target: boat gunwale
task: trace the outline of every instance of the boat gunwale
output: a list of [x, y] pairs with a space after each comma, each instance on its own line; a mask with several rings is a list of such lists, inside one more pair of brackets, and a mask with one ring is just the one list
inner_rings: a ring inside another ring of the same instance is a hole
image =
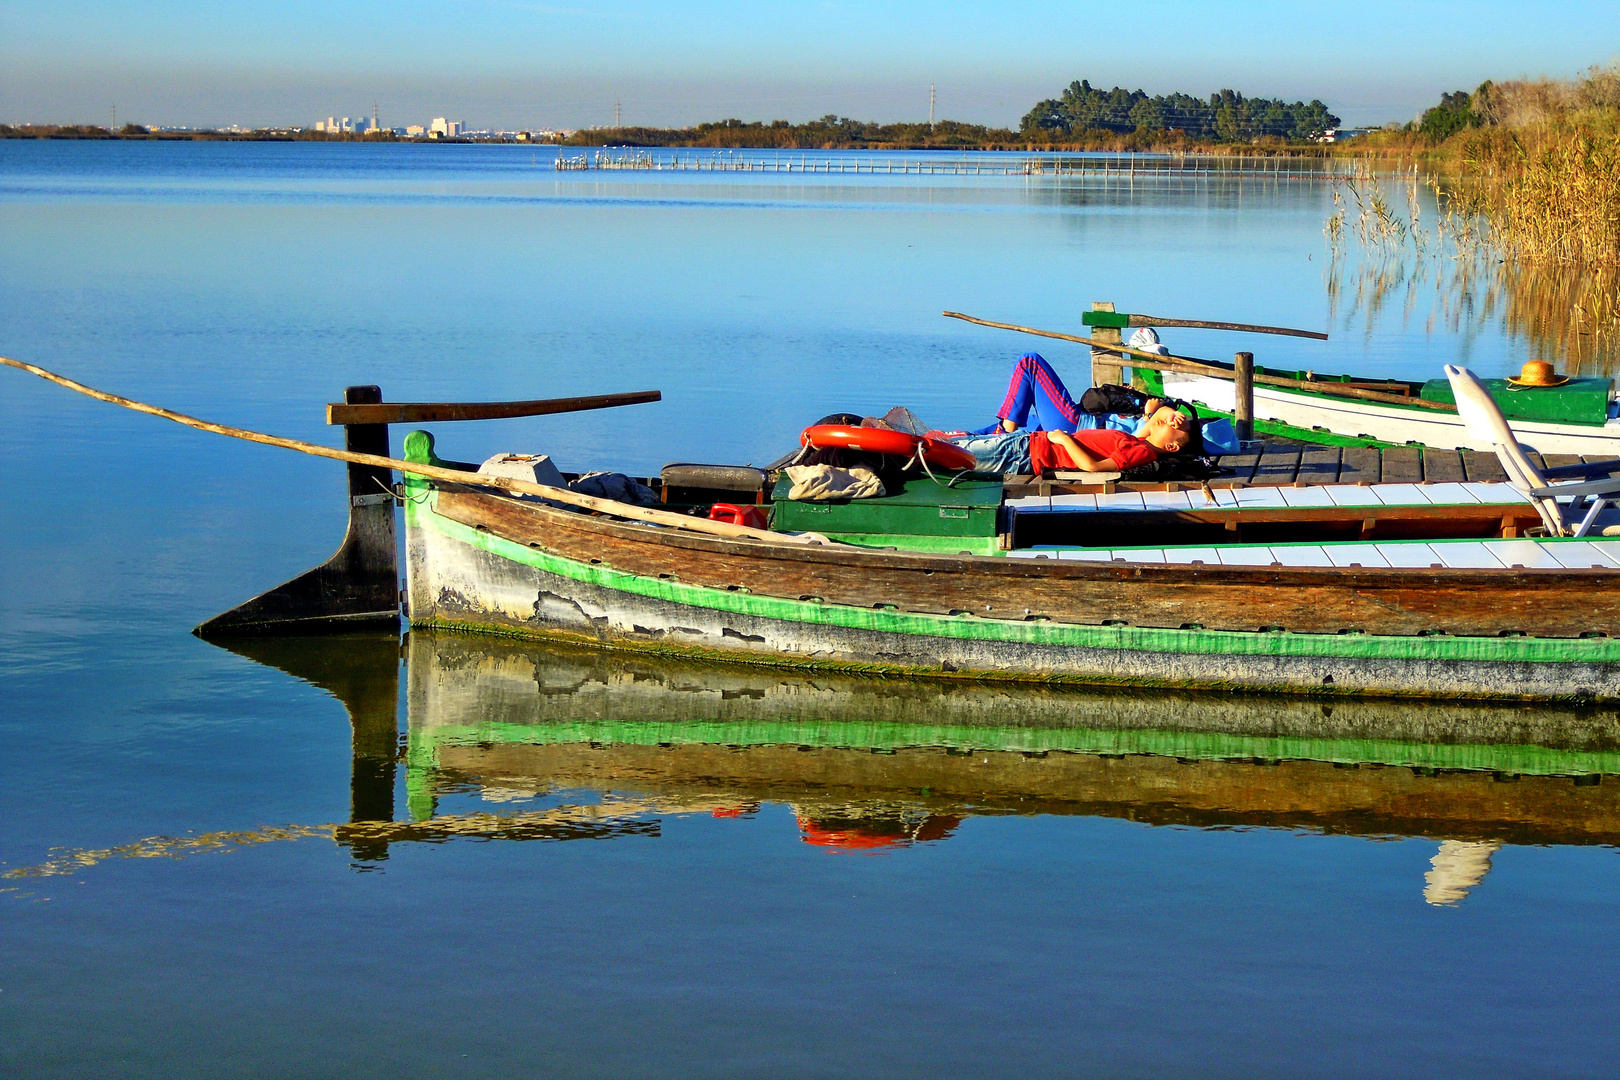
[[[1499, 568], [1319, 567], [1230, 566], [1217, 563], [1172, 563], [1011, 558], [1004, 555], [946, 554], [864, 548], [849, 544], [810, 545], [740, 540], [663, 528], [559, 509], [470, 486], [429, 482], [433, 490], [520, 509], [542, 522], [606, 533], [620, 539], [656, 546], [713, 551], [750, 558], [928, 572], [982, 573], [1012, 577], [1066, 578], [1079, 580], [1117, 578], [1123, 574], [1168, 583], [1207, 579], [1213, 575], [1236, 584], [1354, 586], [1359, 583], [1419, 585], [1431, 581], [1451, 587], [1475, 584], [1499, 588], [1521, 583], [1542, 588], [1572, 584], [1603, 584], [1620, 577], [1620, 567], [1560, 568], [1503, 567]], [[459, 501], [433, 512], [469, 527], [495, 532], [486, 523], [453, 513]], [[1390, 541], [1335, 540], [1334, 546], [1386, 543]], [[503, 535], [504, 539], [527, 545], [529, 541]], [[1210, 544], [1199, 547], [1234, 547], [1238, 545]], [[1560, 541], [1531, 540], [1534, 544]]]
[[[1449, 428], [1467, 429], [1458, 413], [1424, 408], [1418, 405], [1366, 400], [1334, 394], [1328, 390], [1313, 390], [1257, 384], [1253, 388], [1256, 401], [1271, 398], [1306, 404], [1326, 403], [1354, 414], [1390, 415]], [[1610, 417], [1599, 423], [1514, 418], [1510, 421], [1517, 435], [1541, 435], [1594, 436], [1607, 432], [1620, 443], [1620, 418]], [[1229, 384], [1217, 378], [1192, 372], [1166, 372], [1177, 382], [1194, 382], [1225, 386]], [[1230, 411], [1197, 399], [1188, 391], [1179, 391], [1197, 406], [1229, 416]]]

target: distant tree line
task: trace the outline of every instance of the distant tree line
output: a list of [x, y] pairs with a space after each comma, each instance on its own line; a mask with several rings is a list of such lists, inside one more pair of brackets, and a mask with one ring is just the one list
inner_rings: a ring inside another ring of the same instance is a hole
[[[1222, 144], [1271, 146], [1314, 141], [1341, 123], [1323, 103], [1247, 97], [1233, 90], [1221, 90], [1205, 99], [1179, 93], [1153, 96], [1119, 87], [1104, 91], [1083, 80], [1072, 83], [1058, 98], [1041, 101], [1023, 117], [1018, 130], [950, 121], [879, 124], [831, 114], [810, 122], [721, 120], [684, 128], [625, 127], [582, 129], [563, 141], [566, 146], [606, 145], [783, 149], [982, 149], [1193, 150]], [[110, 137], [356, 140], [370, 141], [376, 137], [298, 131], [150, 133], [131, 124], [119, 133], [88, 126], [0, 128], [0, 137], [106, 138]]]
[[[1488, 100], [1492, 86], [1488, 80], [1472, 94], [1463, 90], [1442, 93], [1440, 104], [1425, 111], [1418, 122], [1417, 130], [1432, 141], [1439, 142], [1465, 129], [1483, 126], [1489, 123]], [[1475, 108], [1476, 95], [1479, 99], [1480, 108]]]
[[730, 119], [679, 129], [628, 127], [580, 130], [564, 141], [564, 145], [589, 146], [605, 145], [783, 149], [806, 149], [979, 148], [1020, 145], [1024, 142], [1014, 131], [958, 122], [877, 124], [831, 114], [800, 125], [783, 120], [765, 122]]
[[1140, 89], [1131, 91], [1118, 87], [1105, 91], [1083, 80], [1071, 83], [1058, 98], [1042, 100], [1021, 119], [1020, 132], [1027, 136], [1074, 135], [1094, 131], [1125, 133], [1181, 132], [1189, 138], [1223, 143], [1240, 143], [1268, 137], [1311, 142], [1341, 124], [1320, 100], [1287, 102], [1281, 99], [1249, 98], [1226, 88], [1203, 99], [1180, 93], [1150, 96]]

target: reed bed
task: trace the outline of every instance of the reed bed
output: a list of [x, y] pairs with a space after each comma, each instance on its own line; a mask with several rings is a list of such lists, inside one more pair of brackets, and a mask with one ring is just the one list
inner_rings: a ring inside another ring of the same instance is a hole
[[[1620, 63], [1594, 67], [1572, 81], [1541, 79], [1486, 83], [1466, 98], [1466, 128], [1429, 150], [1430, 175], [1421, 181], [1417, 165], [1375, 170], [1371, 156], [1358, 160], [1334, 192], [1334, 212], [1323, 227], [1332, 253], [1328, 279], [1330, 304], [1371, 321], [1398, 298], [1410, 313], [1419, 292], [1431, 286], [1437, 291], [1430, 310], [1458, 331], [1498, 317], [1507, 333], [1527, 343], [1532, 357], [1573, 372], [1610, 373], [1620, 357]], [[1422, 211], [1426, 186], [1436, 212], [1431, 225]], [[1354, 239], [1360, 259], [1349, 273], [1346, 247]], [[1399, 137], [1409, 143], [1420, 136], [1409, 131]]]
[[[1331, 317], [1364, 322], [1367, 332], [1395, 304], [1409, 320], [1426, 292], [1432, 292], [1429, 320], [1465, 334], [1498, 319], [1504, 330], [1529, 348], [1527, 359], [1546, 360], [1573, 374], [1612, 374], [1620, 357], [1620, 259], [1603, 255], [1613, 251], [1613, 223], [1593, 222], [1561, 202], [1535, 211], [1535, 201], [1554, 198], [1540, 192], [1553, 182], [1584, 192], [1589, 176], [1569, 177], [1571, 170], [1590, 170], [1584, 158], [1557, 157], [1503, 178], [1500, 159], [1497, 175], [1480, 178], [1421, 176], [1415, 168], [1379, 173], [1368, 160], [1358, 162], [1332, 192], [1335, 210], [1323, 227], [1332, 254], [1326, 280]], [[1509, 210], [1487, 208], [1486, 198], [1517, 199], [1517, 226], [1503, 225]], [[1433, 216], [1424, 213], [1426, 190], [1432, 198]], [[1346, 255], [1353, 240], [1358, 259]], [[1620, 205], [1610, 202], [1611, 213], [1620, 213]], [[1583, 206], [1605, 205], [1590, 198]]]
[[1599, 267], [1620, 264], [1620, 130], [1598, 118], [1557, 122], [1527, 130], [1487, 129], [1469, 139], [1462, 178], [1448, 185], [1447, 195], [1460, 213], [1481, 215], [1490, 222], [1492, 244], [1503, 257], [1518, 261]]

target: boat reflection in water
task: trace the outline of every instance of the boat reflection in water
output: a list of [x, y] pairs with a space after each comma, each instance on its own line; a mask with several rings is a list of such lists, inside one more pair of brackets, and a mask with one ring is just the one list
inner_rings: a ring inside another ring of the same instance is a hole
[[[321, 686], [346, 703], [354, 722], [353, 814], [333, 835], [361, 861], [384, 860], [392, 843], [466, 836], [507, 839], [564, 839], [656, 834], [660, 817], [678, 814], [747, 817], [769, 802], [792, 806], [803, 841], [833, 850], [877, 852], [948, 840], [967, 818], [989, 815], [1093, 815], [1160, 825], [1282, 828], [1327, 834], [1432, 837], [1440, 843], [1423, 887], [1429, 903], [1455, 904], [1484, 878], [1501, 844], [1620, 844], [1620, 718], [1613, 709], [1241, 697], [1237, 695], [1108, 692], [963, 682], [879, 679], [685, 661], [415, 630], [405, 638], [407, 729], [401, 757], [395, 717], [399, 644], [391, 637], [236, 639], [228, 647]], [[441, 814], [441, 801], [477, 795], [489, 813]], [[403, 813], [395, 812], [396, 762], [405, 766]]]

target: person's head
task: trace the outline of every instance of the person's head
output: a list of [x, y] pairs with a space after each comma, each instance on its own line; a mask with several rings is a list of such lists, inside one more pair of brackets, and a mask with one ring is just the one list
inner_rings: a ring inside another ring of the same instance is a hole
[[1166, 453], [1175, 454], [1196, 448], [1201, 442], [1201, 430], [1196, 420], [1172, 406], [1163, 405], [1153, 413], [1141, 433], [1141, 437], [1156, 448]]

